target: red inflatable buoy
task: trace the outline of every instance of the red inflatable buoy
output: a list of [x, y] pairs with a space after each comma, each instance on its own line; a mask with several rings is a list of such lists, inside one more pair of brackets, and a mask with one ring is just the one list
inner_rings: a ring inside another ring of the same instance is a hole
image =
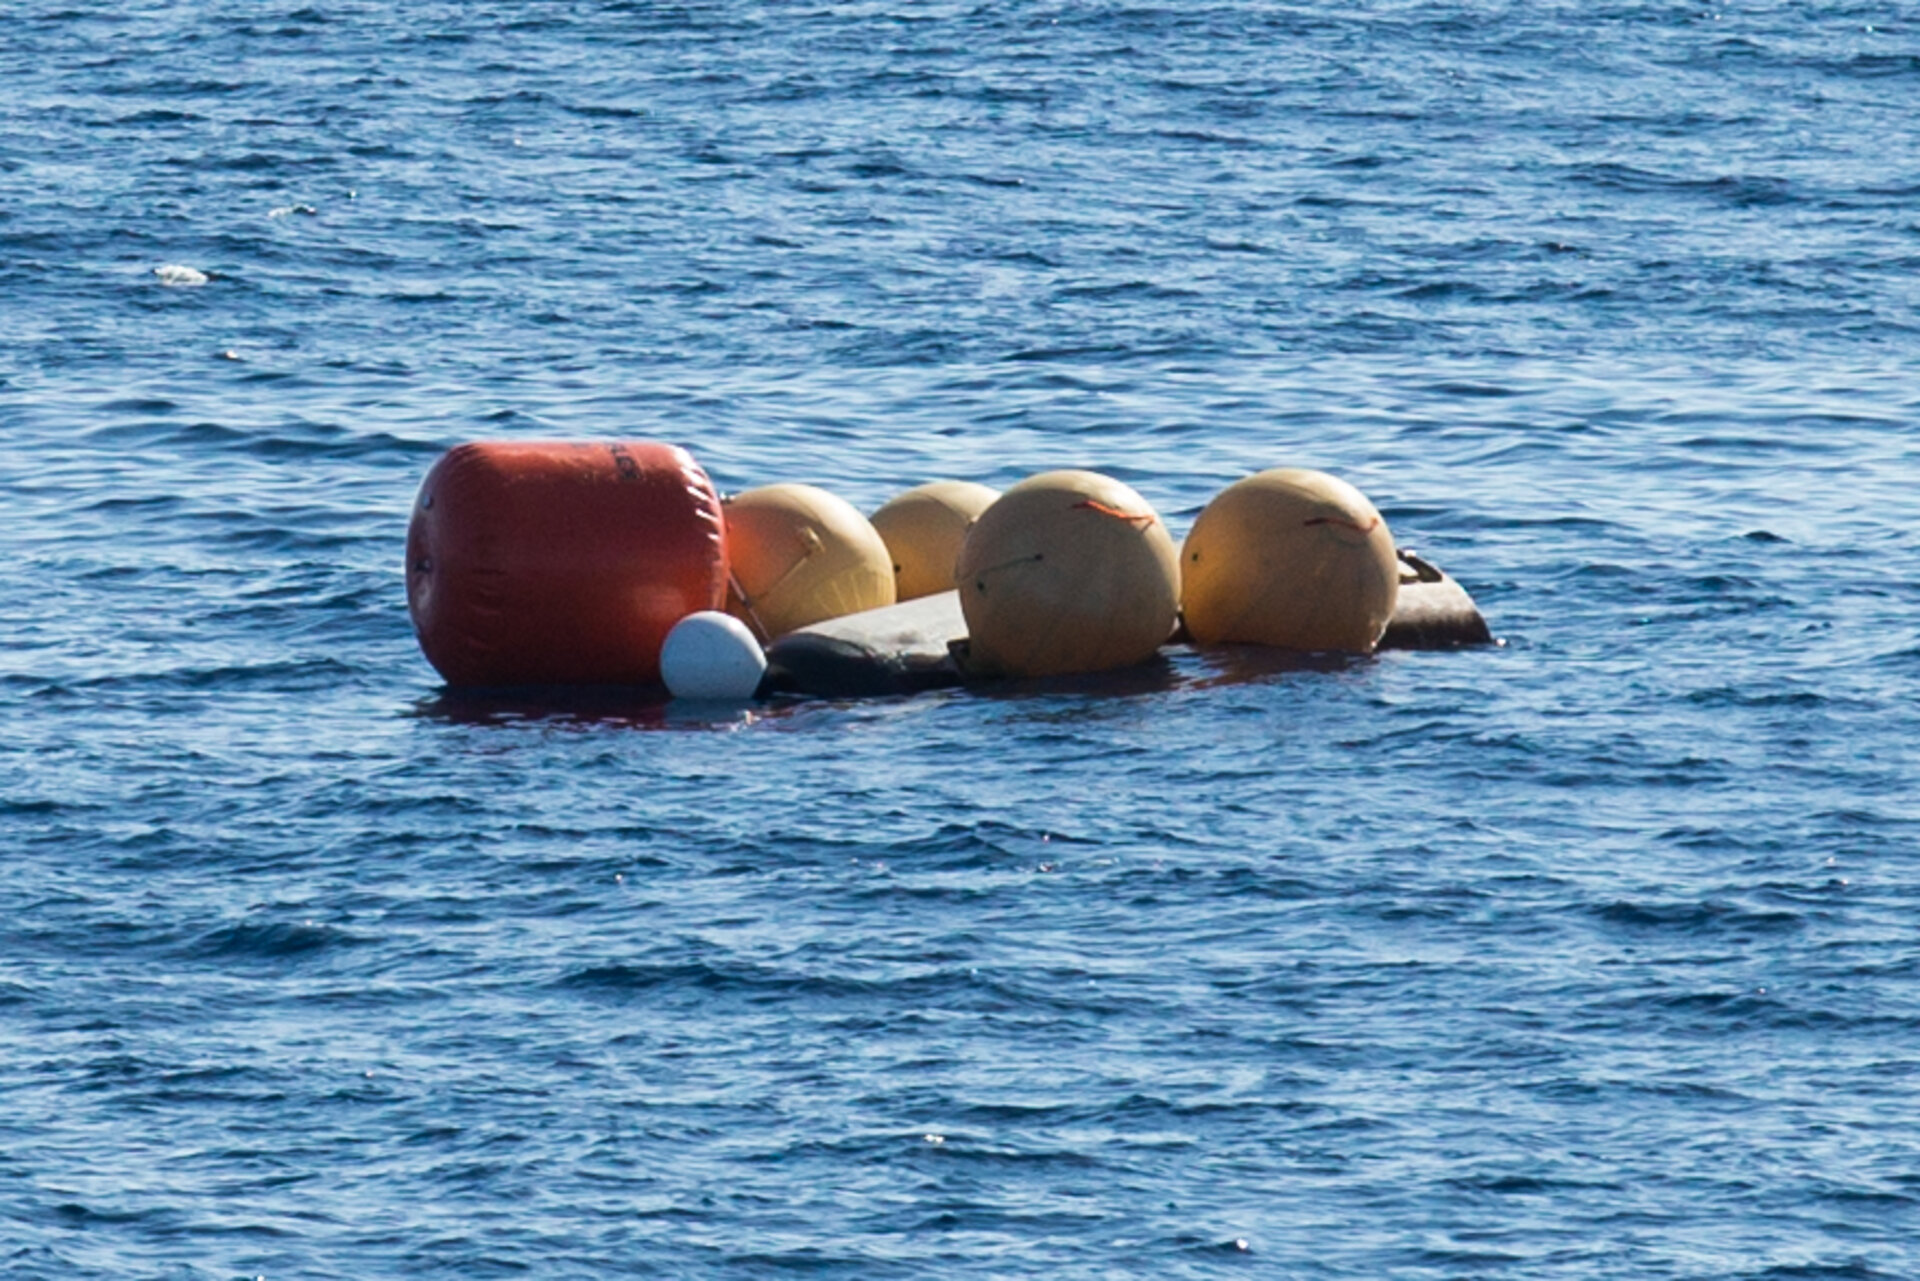
[[657, 683], [660, 651], [667, 632], [687, 613], [724, 606], [728, 575], [724, 520], [717, 492], [686, 450], [660, 443], [493, 442], [460, 445], [444, 454], [425, 476], [413, 510], [406, 548], [409, 611], [424, 655], [451, 686]]

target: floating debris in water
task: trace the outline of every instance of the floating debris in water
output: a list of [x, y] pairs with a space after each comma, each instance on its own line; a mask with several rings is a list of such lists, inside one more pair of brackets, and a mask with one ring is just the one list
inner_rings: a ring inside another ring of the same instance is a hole
[[175, 287], [196, 287], [209, 283], [209, 276], [201, 270], [181, 264], [164, 264], [154, 269], [154, 274], [163, 285]]

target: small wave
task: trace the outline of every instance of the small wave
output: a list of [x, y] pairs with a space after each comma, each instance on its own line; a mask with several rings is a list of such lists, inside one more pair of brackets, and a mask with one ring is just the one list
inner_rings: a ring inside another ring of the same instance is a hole
[[[497, 106], [509, 104], [532, 105], [544, 105], [550, 102], [549, 96], [537, 90], [517, 90], [507, 93], [493, 93], [476, 95], [465, 100], [468, 106]], [[463, 34], [458, 37], [458, 42], [464, 43], [471, 38]]]
[[1255, 140], [1244, 135], [1219, 133], [1215, 131], [1187, 129], [1166, 129], [1155, 131], [1154, 136], [1165, 141], [1222, 147], [1230, 149], [1246, 149], [1258, 146]]
[[1396, 291], [1394, 296], [1415, 301], [1462, 299], [1477, 300], [1487, 298], [1487, 293], [1483, 288], [1471, 282], [1463, 281], [1434, 281], [1402, 288]]
[[170, 1211], [155, 1209], [94, 1208], [77, 1202], [63, 1202], [52, 1206], [52, 1212], [60, 1221], [73, 1226], [107, 1225], [118, 1226], [176, 1221], [178, 1216]]
[[[180, 407], [162, 399], [116, 401], [101, 408], [131, 415], [130, 419], [105, 423], [84, 433], [91, 442], [115, 444], [151, 443], [194, 451], [230, 451], [269, 460], [358, 459], [387, 457], [418, 458], [437, 457], [444, 447], [444, 441], [409, 439], [384, 431], [355, 431], [327, 422], [288, 421], [271, 430], [240, 428], [216, 421], [198, 420], [184, 424], [157, 419]], [[282, 376], [268, 375], [248, 381], [277, 381]]]
[[1799, 203], [1805, 199], [1790, 180], [1762, 175], [1734, 174], [1704, 179], [1663, 173], [1619, 163], [1602, 163], [1576, 167], [1568, 173], [1570, 181], [1603, 189], [1640, 194], [1667, 193], [1686, 196], [1699, 196], [1737, 208], [1761, 207]]
[[1419, 1250], [1412, 1255], [1412, 1261], [1423, 1268], [1443, 1269], [1453, 1273], [1464, 1272], [1474, 1275], [1483, 1275], [1498, 1269], [1502, 1270], [1533, 1262], [1525, 1255], [1501, 1250], [1427, 1247]]
[[1920, 54], [1858, 54], [1841, 68], [1843, 72], [1860, 78], [1879, 79], [1901, 76], [1920, 75]]
[[1547, 1195], [1564, 1192], [1612, 1192], [1621, 1190], [1624, 1185], [1616, 1182], [1556, 1178], [1540, 1175], [1505, 1174], [1464, 1176], [1445, 1180], [1447, 1186], [1468, 1194], [1485, 1193], [1501, 1196]]
[[176, 96], [185, 98], [236, 93], [256, 86], [249, 83], [205, 78], [192, 79], [175, 77], [144, 80], [109, 81], [94, 90], [102, 95], [159, 97]]
[[1904, 1211], [1920, 1204], [1920, 1197], [1908, 1192], [1831, 1185], [1815, 1189], [1813, 1194], [1823, 1201], [1844, 1206], [1860, 1207], [1870, 1211]]
[[1509, 386], [1456, 380], [1433, 383], [1429, 389], [1436, 394], [1449, 397], [1468, 399], [1501, 399], [1524, 395], [1523, 391]]
[[1884, 1272], [1874, 1267], [1863, 1258], [1855, 1258], [1842, 1263], [1831, 1264], [1814, 1262], [1773, 1266], [1757, 1272], [1744, 1275], [1752, 1281], [1894, 1281], [1907, 1275]]
[[1208, 236], [1204, 242], [1206, 248], [1211, 252], [1257, 255], [1266, 255], [1276, 252], [1272, 246], [1255, 241], [1241, 238], [1230, 239]]
[[368, 940], [336, 927], [305, 922], [299, 923], [274, 922], [262, 924], [239, 923], [213, 930], [193, 941], [188, 950], [189, 955], [205, 959], [248, 958], [273, 960], [306, 956], [356, 945]]
[[917, 171], [902, 161], [890, 157], [855, 161], [840, 167], [840, 172], [859, 179], [873, 179], [917, 176]]
[[164, 109], [149, 109], [139, 111], [117, 118], [113, 123], [117, 125], [149, 125], [198, 122], [204, 118], [198, 114], [188, 111]]
[[1309, 192], [1293, 198], [1294, 206], [1310, 209], [1338, 210], [1353, 207], [1362, 207], [1379, 203], [1356, 197], [1343, 196], [1325, 192]]
[[1694, 691], [1686, 696], [1686, 701], [1697, 706], [1710, 707], [1776, 708], [1817, 708], [1827, 706], [1836, 700], [1811, 690], [1777, 690], [1758, 693], [1733, 687], [1723, 686]]
[[892, 974], [883, 969], [866, 976], [810, 973], [800, 969], [732, 960], [691, 959], [654, 962], [613, 962], [579, 968], [555, 980], [554, 987], [604, 999], [621, 1000], [664, 995], [678, 1000], [732, 996], [754, 1003], [808, 999], [835, 1001], [883, 996], [891, 1000], [939, 1005], [951, 1009], [1046, 1012], [1053, 1016], [1106, 1017], [1128, 1009], [1121, 997], [1107, 993], [1083, 971], [1058, 968], [1044, 971], [990, 972], [954, 966]]
[[296, 557], [308, 563], [329, 559], [326, 554], [366, 543], [366, 536], [314, 532], [279, 526], [256, 526], [249, 528], [236, 528], [221, 533], [212, 540], [220, 545], [288, 554], [280, 557], [283, 562]]
[[171, 412], [179, 407], [178, 402], [160, 397], [142, 396], [144, 397], [123, 397], [107, 401], [97, 406], [102, 413], [152, 414], [161, 414]]
[[249, 1066], [224, 1064], [164, 1071], [146, 1076], [145, 1088], [137, 1090], [128, 1101], [144, 1105], [162, 1104], [171, 1106], [217, 1104], [273, 1105], [284, 1102], [287, 1096], [281, 1079], [275, 1071]]
[[644, 119], [650, 114], [646, 108], [617, 105], [589, 104], [563, 104], [563, 109], [570, 114], [588, 119]]
[[1756, 911], [1718, 902], [1680, 903], [1637, 902], [1618, 900], [1591, 911], [1594, 918], [1607, 926], [1639, 932], [1669, 932], [1687, 936], [1709, 936], [1733, 933], [1779, 933], [1803, 929], [1807, 921], [1801, 913], [1789, 911]]
[[180, 668], [153, 672], [121, 673], [67, 682], [70, 690], [145, 690], [149, 689], [210, 690], [263, 689], [272, 692], [293, 692], [338, 687], [344, 676], [362, 674], [362, 669], [331, 658]]
[[0, 249], [22, 251], [69, 251], [73, 244], [73, 239], [67, 232], [39, 231], [23, 231], [0, 234]]
[[1920, 666], [1920, 645], [1912, 645], [1889, 651], [1878, 657], [1875, 661], [1900, 667], [1909, 667]]
[[651, 963], [610, 963], [585, 967], [571, 972], [554, 982], [557, 988], [620, 996], [685, 989], [713, 992], [782, 992], [812, 990], [818, 995], [846, 989], [840, 980], [811, 978], [747, 964], [698, 961]]
[[[138, 516], [156, 513], [179, 511], [185, 504], [185, 500], [177, 495], [152, 495], [143, 497], [108, 497], [80, 504], [76, 510], [101, 515]], [[121, 567], [115, 567], [109, 573], [117, 573]], [[88, 577], [96, 576], [101, 571], [93, 571]]]
[[[1032, 347], [1020, 349], [1006, 355], [1003, 359], [1009, 362], [1026, 363], [1041, 363], [1050, 362], [1077, 363], [1092, 358], [1119, 361], [1132, 355], [1131, 349], [1121, 345], [1101, 344]], [[1061, 373], [1056, 385], [1063, 389], [1074, 390], [1088, 389], [1090, 385], [1085, 379], [1073, 373]], [[994, 415], [988, 414], [989, 422]]]
[[1027, 858], [1037, 852], [1077, 844], [1098, 845], [1063, 833], [1027, 829], [996, 821], [986, 820], [970, 824], [947, 823], [927, 834], [886, 845], [880, 850], [884, 857], [918, 868], [929, 864], [945, 868], [976, 866], [1001, 862], [1008, 858]]
[[1130, 280], [1122, 282], [1066, 286], [1056, 292], [1056, 297], [1066, 299], [1117, 300], [1139, 298], [1160, 300], [1199, 297], [1195, 290], [1162, 285], [1148, 280]]

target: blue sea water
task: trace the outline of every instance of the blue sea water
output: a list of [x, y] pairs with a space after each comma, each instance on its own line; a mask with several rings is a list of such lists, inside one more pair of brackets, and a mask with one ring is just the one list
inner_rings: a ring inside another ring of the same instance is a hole
[[[0, 1274], [10, 1278], [668, 1277], [1909, 1278], [1920, 1274], [1920, 642], [1913, 571], [1920, 535], [1920, 4], [1728, 2], [870, 3], [135, 3], [111, 8], [10, 0], [0, 17], [0, 1125]], [[405, 611], [401, 540], [419, 477], [459, 440], [658, 437], [686, 445], [725, 489], [802, 479], [870, 509], [916, 482], [1090, 466], [1129, 481], [1180, 531], [1223, 484], [1268, 465], [1314, 465], [1347, 477], [1478, 598], [1505, 647], [1300, 667], [1184, 651], [1139, 674], [1045, 687], [703, 711], [644, 693], [544, 700], [452, 695], [418, 654]]]

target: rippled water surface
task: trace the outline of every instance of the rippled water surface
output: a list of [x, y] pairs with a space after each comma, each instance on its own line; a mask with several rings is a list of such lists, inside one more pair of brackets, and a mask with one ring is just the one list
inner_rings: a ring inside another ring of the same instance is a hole
[[[724, 1276], [1904, 1278], [1920, 1274], [1920, 642], [1912, 568], [1920, 548], [1920, 8], [1911, 3], [1123, 4], [149, 3], [102, 9], [19, 0], [0, 12], [0, 858], [0, 1273], [21, 1278]], [[1342, 474], [1476, 595], [1504, 647], [1305, 666], [1190, 650], [1123, 677], [895, 699], [700, 710], [642, 691], [521, 700], [447, 692], [418, 653], [405, 611], [401, 539], [419, 477], [456, 441], [551, 437], [675, 440], [729, 489], [803, 479], [870, 509], [910, 484], [1083, 465], [1125, 478], [1181, 532], [1221, 485], [1281, 463]]]

